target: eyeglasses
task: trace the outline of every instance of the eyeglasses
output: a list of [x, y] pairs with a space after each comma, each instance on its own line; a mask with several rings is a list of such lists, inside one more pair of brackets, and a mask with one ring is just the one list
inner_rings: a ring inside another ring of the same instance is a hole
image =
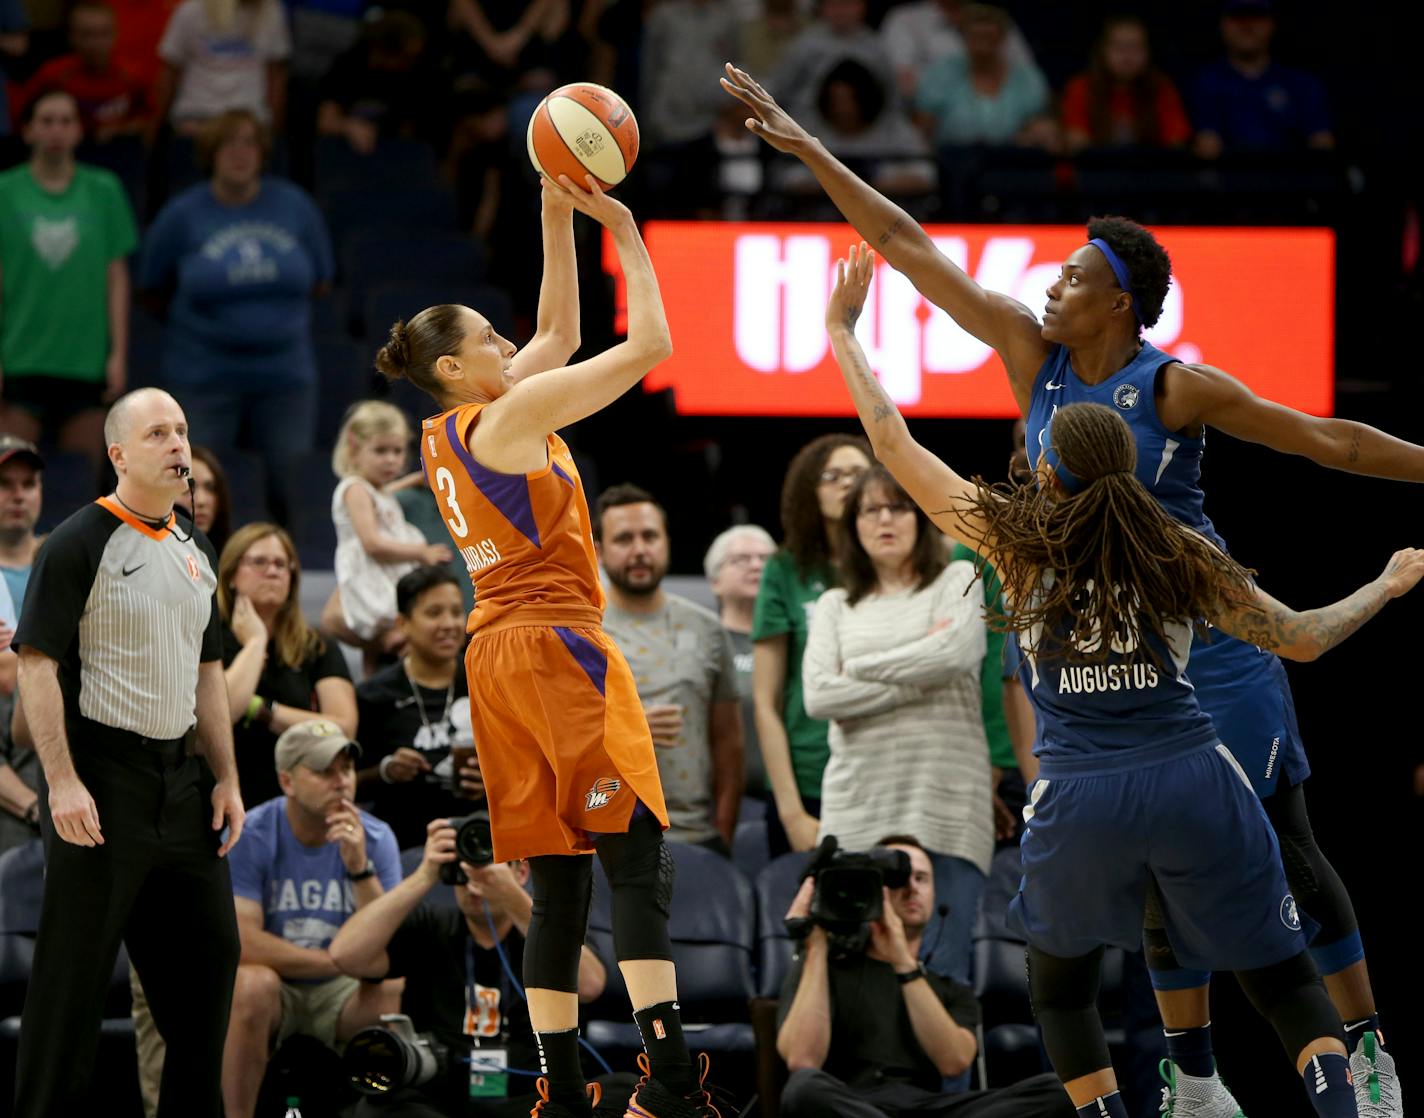
[[854, 482], [866, 472], [866, 467], [852, 467], [850, 468], [829, 468], [822, 470], [819, 476], [819, 483], [826, 485], [834, 485], [843, 481]]
[[286, 573], [292, 568], [289, 559], [279, 557], [257, 556], [246, 556], [241, 561], [242, 565], [264, 573], [271, 570], [277, 573]]
[[885, 503], [862, 506], [858, 511], [857, 516], [866, 519], [878, 519], [882, 513], [888, 511], [894, 516], [913, 512], [915, 506], [902, 502], [889, 502]]

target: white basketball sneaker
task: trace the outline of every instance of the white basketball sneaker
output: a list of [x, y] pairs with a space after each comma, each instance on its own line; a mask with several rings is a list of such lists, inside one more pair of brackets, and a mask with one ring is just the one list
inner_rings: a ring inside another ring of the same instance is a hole
[[1393, 1059], [1381, 1046], [1377, 1034], [1368, 1030], [1361, 1036], [1350, 1059], [1350, 1069], [1353, 1081], [1359, 1118], [1403, 1118], [1401, 1090]]
[[1163, 1088], [1160, 1113], [1170, 1118], [1244, 1118], [1243, 1112], [1218, 1074], [1203, 1078], [1186, 1075], [1170, 1060], [1162, 1060], [1159, 1066], [1159, 1073], [1167, 1086]]

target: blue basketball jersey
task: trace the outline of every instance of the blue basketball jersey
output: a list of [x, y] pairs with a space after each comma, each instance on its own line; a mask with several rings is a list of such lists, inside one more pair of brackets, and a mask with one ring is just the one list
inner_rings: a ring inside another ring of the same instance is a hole
[[[1130, 649], [1114, 637], [1108, 657], [1096, 663], [1073, 663], [1059, 641], [1035, 625], [1023, 639], [1021, 677], [1038, 714], [1039, 738], [1034, 752], [1046, 761], [1097, 756], [1106, 768], [1140, 763], [1142, 749], [1150, 748], [1155, 755], [1188, 750], [1218, 741], [1211, 720], [1202, 712], [1186, 674], [1192, 645], [1190, 624], [1174, 623], [1165, 634], [1143, 634], [1152, 655], [1139, 655], [1129, 662]], [[1075, 644], [1089, 654], [1101, 646], [1101, 634], [1079, 634]], [[1044, 586], [1052, 586], [1053, 572], [1043, 574]]]
[[[1205, 512], [1200, 473], [1205, 440], [1167, 430], [1156, 411], [1155, 386], [1159, 369], [1177, 359], [1144, 341], [1141, 350], [1129, 364], [1098, 385], [1087, 385], [1075, 375], [1066, 346], [1054, 346], [1035, 378], [1025, 427], [1030, 464], [1035, 463], [1048, 425], [1056, 409], [1071, 403], [1091, 402], [1113, 407], [1129, 426], [1137, 446], [1136, 476], [1170, 516], [1228, 550]], [[1218, 734], [1241, 763], [1258, 795], [1271, 795], [1282, 776], [1288, 786], [1302, 782], [1310, 772], [1296, 723], [1285, 674], [1275, 655], [1216, 631], [1207, 638], [1197, 638], [1192, 646], [1190, 676], [1197, 702], [1215, 724]]]

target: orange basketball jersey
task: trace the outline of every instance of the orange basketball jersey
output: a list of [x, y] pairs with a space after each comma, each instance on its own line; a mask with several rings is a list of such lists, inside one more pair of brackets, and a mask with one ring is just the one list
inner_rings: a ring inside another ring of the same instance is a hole
[[507, 622], [518, 608], [518, 625], [601, 626], [605, 599], [592, 540], [590, 516], [579, 476], [566, 444], [555, 434], [547, 436], [548, 460], [544, 469], [527, 474], [502, 474], [478, 464], [467, 446], [484, 404], [468, 404], [423, 421], [421, 451], [424, 475], [441, 506], [447, 529], [470, 574], [475, 589], [475, 604], [466, 629], [471, 633]]

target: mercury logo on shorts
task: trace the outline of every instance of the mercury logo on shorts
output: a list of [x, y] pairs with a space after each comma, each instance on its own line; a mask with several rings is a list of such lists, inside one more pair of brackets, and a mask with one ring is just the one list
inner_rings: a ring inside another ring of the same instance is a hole
[[611, 797], [621, 789], [621, 781], [613, 778], [599, 778], [586, 795], [586, 811], [590, 811], [607, 806]]
[[1293, 931], [1300, 931], [1301, 925], [1297, 905], [1292, 895], [1287, 893], [1281, 904], [1280, 916], [1286, 927]]

